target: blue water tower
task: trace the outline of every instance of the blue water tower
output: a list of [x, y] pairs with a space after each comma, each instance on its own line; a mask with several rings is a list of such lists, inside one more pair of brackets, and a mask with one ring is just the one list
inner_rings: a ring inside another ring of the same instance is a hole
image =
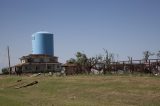
[[54, 45], [53, 38], [53, 34], [48, 32], [37, 32], [33, 34], [32, 37], [32, 54], [44, 54], [52, 56], [54, 56], [54, 48], [52, 47], [54, 47], [53, 43]]

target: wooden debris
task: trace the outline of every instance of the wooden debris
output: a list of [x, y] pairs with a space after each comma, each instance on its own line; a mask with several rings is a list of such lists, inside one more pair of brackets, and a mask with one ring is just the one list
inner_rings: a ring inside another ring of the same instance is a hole
[[17, 89], [24, 88], [25, 87], [32, 86], [38, 83], [38, 81], [34, 81], [28, 84], [22, 85], [24, 86], [14, 87]]
[[23, 80], [19, 79], [21, 80], [17, 80], [17, 82], [21, 82]]

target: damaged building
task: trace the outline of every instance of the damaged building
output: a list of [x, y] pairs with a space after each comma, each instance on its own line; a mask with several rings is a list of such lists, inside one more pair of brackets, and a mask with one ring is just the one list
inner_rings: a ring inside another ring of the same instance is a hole
[[12, 73], [31, 73], [48, 72], [56, 72], [61, 71], [61, 63], [58, 62], [58, 57], [54, 56], [54, 45], [53, 35], [52, 33], [44, 32], [38, 32], [32, 35], [32, 54], [30, 54], [26, 56], [22, 56], [20, 59], [20, 61], [21, 63], [16, 65], [11, 68], [12, 69]]

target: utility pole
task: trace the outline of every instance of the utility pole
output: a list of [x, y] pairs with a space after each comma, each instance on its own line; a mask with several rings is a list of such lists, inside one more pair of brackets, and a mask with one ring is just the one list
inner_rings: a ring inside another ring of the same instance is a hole
[[11, 70], [10, 61], [10, 57], [9, 46], [7, 47], [8, 55], [8, 59], [9, 71], [10, 76], [11, 74]]

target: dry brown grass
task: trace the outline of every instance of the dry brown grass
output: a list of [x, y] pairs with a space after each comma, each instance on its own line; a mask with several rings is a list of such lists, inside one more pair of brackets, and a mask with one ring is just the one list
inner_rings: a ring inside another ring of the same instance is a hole
[[[32, 77], [18, 77], [0, 76], [0, 102], [1, 106], [57, 106], [118, 106], [116, 105], [123, 106], [160, 106], [160, 78], [158, 77], [140, 76], [80, 76], [58, 77], [47, 77], [41, 76], [30, 78]], [[22, 82], [27, 83], [28, 83], [36, 80], [40, 82], [36, 85], [32, 86], [26, 88], [16, 89], [13, 87], [7, 87], [15, 84], [18, 79], [22, 79]]]

